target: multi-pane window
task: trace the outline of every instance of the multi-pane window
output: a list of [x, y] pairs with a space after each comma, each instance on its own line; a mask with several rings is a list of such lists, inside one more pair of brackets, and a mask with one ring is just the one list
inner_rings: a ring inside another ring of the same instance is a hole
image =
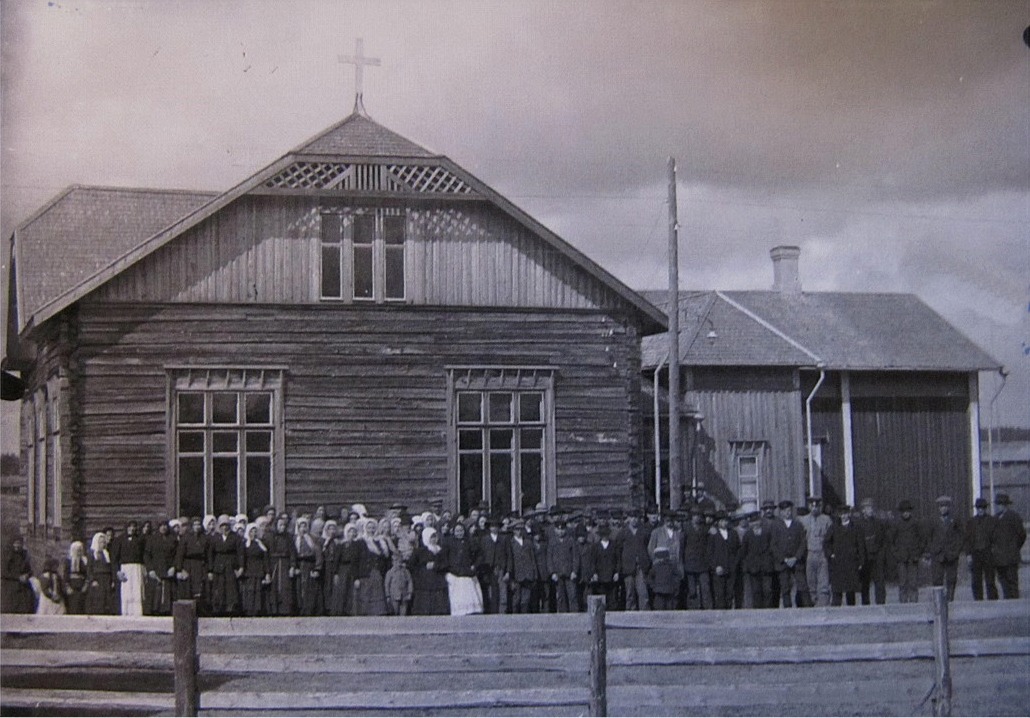
[[24, 449], [27, 460], [27, 521], [30, 531], [51, 538], [60, 539], [62, 494], [61, 496], [62, 468], [60, 395], [60, 379], [55, 375], [24, 401], [22, 410]]
[[553, 427], [550, 392], [550, 372], [541, 377], [528, 373], [528, 380], [519, 381], [520, 370], [508, 370], [504, 376], [499, 371], [472, 377], [467, 375], [456, 382], [455, 409], [458, 508], [464, 514], [485, 500], [493, 513], [500, 515], [534, 508], [541, 501], [550, 503], [554, 499], [549, 467], [553, 456], [549, 435]]
[[179, 515], [228, 514], [245, 513], [276, 502], [282, 483], [280, 464], [281, 450], [280, 404], [281, 372], [276, 370], [194, 370], [185, 370], [175, 381], [173, 411], [176, 482], [176, 508]]
[[361, 301], [397, 301], [405, 299], [405, 243], [407, 231], [405, 210], [399, 208], [357, 208], [321, 212], [321, 270], [320, 295], [322, 299], [335, 299]]
[[761, 497], [761, 480], [763, 468], [763, 459], [767, 446], [765, 442], [745, 441], [740, 441], [732, 443], [734, 468], [737, 481], [737, 496], [742, 508], [746, 510], [753, 510], [759, 508]]

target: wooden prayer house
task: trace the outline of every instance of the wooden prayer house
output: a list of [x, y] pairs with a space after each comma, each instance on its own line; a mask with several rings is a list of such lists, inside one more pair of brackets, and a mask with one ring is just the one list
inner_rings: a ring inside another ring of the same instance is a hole
[[667, 329], [663, 312], [451, 160], [399, 136], [368, 117], [358, 105], [353, 114], [222, 194], [73, 186], [19, 225], [13, 235], [7, 368], [20, 371], [26, 385], [22, 408], [22, 459], [27, 475], [29, 532], [48, 537], [76, 536], [133, 518], [248, 511], [270, 504], [286, 510], [361, 503], [376, 512], [397, 501], [415, 508], [436, 504], [463, 512], [485, 500], [497, 514], [553, 504], [629, 506], [643, 491], [641, 338]]

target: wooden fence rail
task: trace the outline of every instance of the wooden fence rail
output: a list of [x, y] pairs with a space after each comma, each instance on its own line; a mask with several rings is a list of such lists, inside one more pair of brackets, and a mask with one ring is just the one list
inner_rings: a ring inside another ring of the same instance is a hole
[[[953, 681], [952, 664], [1012, 666], [996, 692], [1018, 712], [1030, 702], [1025, 670], [1030, 666], [1030, 601], [946, 603], [941, 589], [925, 604], [793, 610], [607, 613], [602, 597], [591, 597], [586, 615], [385, 618], [198, 619], [192, 602], [177, 602], [172, 618], [2, 616], [3, 707], [63, 710], [106, 710], [112, 712], [160, 712], [184, 715], [323, 710], [354, 712], [423, 710], [430, 714], [479, 713], [490, 709], [555, 714], [625, 715], [730, 713], [741, 710], [740, 700], [774, 713], [855, 713], [857, 708], [823, 702], [828, 695], [845, 698], [899, 692], [901, 702], [877, 704], [870, 712], [912, 714], [928, 703], [935, 715], [950, 715], [956, 700], [967, 700], [960, 710], [975, 713], [969, 702], [996, 689], [989, 681]], [[149, 678], [105, 692], [72, 681], [86, 671], [115, 675], [132, 670]], [[817, 672], [822, 691], [806, 687]], [[66, 686], [49, 683], [56, 674], [71, 682]], [[344, 676], [363, 676], [360, 686]], [[853, 676], [856, 665], [868, 673]], [[332, 645], [347, 646], [342, 656]]]

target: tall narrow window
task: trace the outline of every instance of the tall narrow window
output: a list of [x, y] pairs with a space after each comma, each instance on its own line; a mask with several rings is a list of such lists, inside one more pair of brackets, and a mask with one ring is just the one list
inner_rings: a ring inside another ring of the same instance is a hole
[[759, 506], [762, 498], [761, 489], [765, 454], [767, 450], [767, 442], [759, 441], [737, 441], [731, 443], [733, 467], [737, 485], [737, 497], [741, 506], [742, 510], [756, 510]]
[[540, 502], [550, 503], [554, 500], [553, 473], [553, 440], [549, 438], [553, 430], [552, 373], [548, 370], [505, 369], [468, 371], [463, 375], [457, 372], [452, 380], [455, 388], [454, 417], [456, 434], [457, 504], [460, 512], [465, 513], [485, 501], [493, 514], [531, 510]]
[[284, 492], [282, 476], [281, 370], [253, 369], [186, 369], [175, 371], [173, 395], [173, 426], [176, 480], [175, 485], [175, 506], [180, 515], [226, 514], [246, 513], [281, 500]]
[[406, 273], [405, 246], [407, 230], [406, 211], [401, 208], [345, 208], [337, 210], [326, 210], [321, 213], [320, 297], [327, 300], [336, 299], [356, 301], [398, 301], [406, 298]]

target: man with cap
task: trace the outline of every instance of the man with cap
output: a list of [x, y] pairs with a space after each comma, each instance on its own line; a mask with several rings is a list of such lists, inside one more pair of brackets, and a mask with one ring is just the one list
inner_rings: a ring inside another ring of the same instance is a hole
[[936, 499], [939, 516], [931, 522], [925, 555], [931, 561], [931, 578], [934, 586], [945, 586], [948, 600], [953, 600], [957, 579], [957, 565], [963, 547], [964, 539], [962, 528], [951, 514], [952, 500], [950, 496], [942, 495]]
[[685, 608], [690, 609], [710, 609], [714, 607], [711, 584], [708, 552], [709, 530], [704, 521], [703, 510], [698, 505], [690, 509], [690, 521], [683, 529], [683, 570], [686, 582], [686, 597]]
[[729, 518], [724, 510], [715, 512], [716, 528], [710, 535], [707, 542], [708, 561], [710, 570], [714, 608], [723, 610], [731, 608], [733, 597], [734, 577], [737, 567], [740, 546], [737, 533], [729, 528]]
[[829, 562], [829, 575], [832, 592], [831, 606], [842, 606], [842, 599], [846, 599], [846, 604], [853, 607], [856, 603], [856, 594], [861, 588], [860, 572], [865, 560], [865, 545], [863, 535], [852, 521], [852, 508], [845, 504], [837, 508], [839, 523], [832, 524], [824, 539], [823, 551]]
[[509, 536], [501, 533], [501, 520], [495, 516], [490, 518], [488, 532], [480, 536], [478, 550], [474, 555], [478, 555], [477, 569], [483, 593], [485, 613], [509, 613], [509, 586], [511, 567], [511, 549]]
[[823, 548], [825, 539], [834, 523], [822, 510], [823, 502], [821, 497], [811, 496], [808, 500], [809, 513], [796, 519], [805, 527], [807, 538], [806, 578], [810, 594], [816, 607], [823, 607], [830, 605], [830, 574], [828, 558]]
[[796, 595], [798, 608], [810, 606], [810, 602], [806, 573], [807, 541], [806, 531], [801, 523], [794, 518], [794, 503], [789, 500], [782, 500], [779, 505], [781, 517], [772, 523], [770, 533], [770, 544], [779, 581], [780, 595], [783, 607], [788, 608], [792, 607], [792, 596]]
[[511, 552], [511, 569], [512, 603], [513, 613], [521, 614], [530, 612], [530, 608], [534, 585], [538, 577], [534, 546], [530, 528], [523, 520], [519, 519], [512, 525]]
[[918, 599], [919, 575], [919, 562], [924, 550], [926, 539], [925, 533], [917, 520], [913, 516], [914, 507], [910, 500], [904, 499], [898, 505], [899, 518], [890, 528], [890, 538], [889, 542], [891, 555], [896, 564], [899, 587], [899, 603], [915, 603]]
[[651, 566], [651, 559], [648, 551], [649, 535], [641, 526], [643, 513], [640, 509], [630, 510], [627, 521], [616, 537], [616, 541], [620, 557], [620, 572], [624, 580], [625, 610], [650, 610], [650, 603], [647, 576]]
[[596, 542], [589, 544], [583, 558], [583, 568], [591, 595], [601, 595], [606, 596], [607, 605], [614, 606], [616, 601], [616, 586], [619, 581], [619, 565], [617, 547], [611, 539], [611, 528], [605, 523], [601, 523], [597, 530], [598, 538]]
[[983, 601], [985, 592], [984, 588], [986, 584], [986, 595], [989, 600], [998, 600], [998, 592], [995, 580], [995, 572], [992, 547], [996, 526], [998, 519], [988, 513], [989, 502], [981, 496], [974, 501], [974, 516], [967, 523], [965, 529], [965, 549], [967, 553], [967, 559], [971, 573], [971, 588], [974, 600]]
[[1021, 549], [1027, 537], [1022, 517], [1011, 508], [1011, 500], [1007, 494], [998, 493], [994, 502], [1000, 509], [996, 515], [998, 523], [995, 530], [992, 551], [995, 566], [1001, 585], [1004, 599], [1019, 598], [1019, 584], [1018, 573]]
[[860, 572], [862, 605], [870, 605], [870, 586], [873, 586], [875, 602], [878, 606], [886, 603], [886, 563], [888, 528], [885, 522], [877, 516], [873, 499], [866, 497], [861, 502], [861, 514], [855, 518], [855, 523], [863, 537], [866, 559]]

